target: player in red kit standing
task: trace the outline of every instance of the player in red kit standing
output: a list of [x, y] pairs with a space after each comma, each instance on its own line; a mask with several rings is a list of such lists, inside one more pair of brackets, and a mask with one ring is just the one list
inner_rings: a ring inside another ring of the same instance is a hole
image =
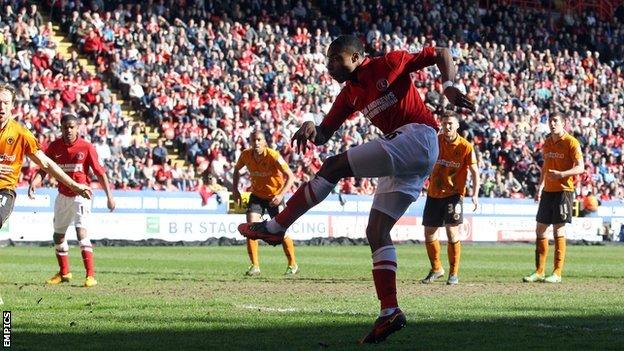
[[358, 110], [386, 135], [382, 138], [374, 140], [350, 149], [346, 152], [329, 157], [313, 179], [300, 187], [288, 201], [285, 209], [270, 221], [266, 222], [239, 225], [240, 234], [250, 239], [261, 239], [275, 246], [281, 242], [287, 228], [311, 208], [322, 201], [331, 191], [340, 179], [346, 177], [380, 177], [370, 214], [366, 233], [372, 252], [374, 282], [381, 305], [381, 311], [371, 330], [359, 343], [376, 343], [384, 340], [392, 333], [404, 327], [406, 319], [397, 302], [396, 283], [397, 255], [390, 236], [390, 230], [410, 205], [419, 195], [425, 178], [430, 174], [438, 156], [437, 132], [439, 125], [431, 113], [425, 106], [411, 80], [410, 73], [435, 64], [441, 71], [444, 93], [450, 102], [458, 106], [473, 109], [473, 104], [454, 86], [455, 68], [448, 49], [428, 47], [416, 55], [401, 51], [391, 52], [381, 57], [371, 58], [365, 57], [363, 44], [354, 36], [339, 36], [332, 42], [327, 52], [327, 68], [331, 76], [340, 83], [346, 83], [327, 115], [318, 127], [312, 122], [305, 122], [293, 137], [300, 151], [305, 151], [309, 140], [316, 145], [323, 145], [350, 115]]
[[[59, 184], [59, 193], [55, 201], [54, 216], [54, 240], [57, 260], [60, 268], [59, 272], [45, 282], [49, 284], [58, 284], [64, 282], [69, 282], [72, 278], [69, 268], [69, 248], [65, 236], [68, 226], [74, 223], [86, 272], [85, 287], [94, 287], [97, 283], [94, 277], [94, 268], [93, 249], [87, 234], [88, 217], [91, 209], [91, 202], [78, 196], [70, 189], [63, 184]], [[115, 204], [105, 171], [99, 163], [97, 154], [93, 145], [78, 136], [78, 118], [72, 114], [65, 114], [61, 120], [62, 138], [51, 143], [45, 153], [50, 158], [56, 162], [72, 179], [81, 184], [90, 184], [89, 173], [90, 169], [96, 175], [107, 196], [107, 206], [110, 211], [114, 210]], [[34, 198], [35, 189], [47, 174], [40, 169], [31, 180], [28, 192], [29, 198]]]

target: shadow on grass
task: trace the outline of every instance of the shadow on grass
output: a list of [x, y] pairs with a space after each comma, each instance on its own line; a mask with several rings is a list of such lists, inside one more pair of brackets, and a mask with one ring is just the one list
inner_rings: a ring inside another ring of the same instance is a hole
[[[469, 320], [453, 322], [430, 321], [415, 319], [408, 320], [408, 326], [388, 339], [385, 343], [374, 346], [358, 347], [355, 342], [369, 330], [370, 324], [349, 322], [347, 318], [337, 318], [328, 323], [311, 323], [303, 318], [291, 321], [296, 325], [271, 327], [265, 323], [252, 327], [238, 327], [241, 315], [231, 320], [206, 317], [197, 319], [190, 330], [173, 330], [180, 319], [162, 320], [162, 329], [148, 329], [137, 331], [112, 331], [81, 332], [79, 325], [69, 326], [53, 334], [35, 332], [35, 326], [25, 325], [14, 331], [11, 350], [119, 350], [340, 350], [363, 349], [388, 350], [563, 350], [624, 350], [624, 315], [610, 316], [582, 316], [551, 318], [507, 318], [491, 320]], [[142, 320], [136, 320], [138, 326]]]

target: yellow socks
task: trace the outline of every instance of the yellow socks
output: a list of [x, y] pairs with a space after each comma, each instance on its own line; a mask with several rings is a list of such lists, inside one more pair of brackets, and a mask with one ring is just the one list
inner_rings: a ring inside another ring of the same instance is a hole
[[425, 243], [427, 252], [431, 265], [431, 272], [439, 272], [442, 268], [440, 257], [440, 244], [438, 239]]
[[288, 260], [288, 266], [292, 267], [296, 265], [295, 252], [293, 240], [290, 237], [286, 236], [283, 240], [282, 246], [285, 254]]
[[453, 243], [447, 243], [447, 250], [450, 268], [449, 276], [458, 274], [459, 265], [461, 254], [461, 245], [460, 241]]
[[259, 267], [258, 252], [258, 244], [257, 240], [255, 240], [247, 239], [246, 244], [247, 242], [247, 251], [251, 262], [253, 266], [258, 267]]
[[547, 238], [536, 238], [536, 249], [535, 253], [536, 261], [536, 274], [543, 275], [545, 271], [546, 259], [548, 252], [549, 243]]
[[565, 236], [555, 237], [555, 246], [554, 265], [554, 269], [553, 273], [559, 276], [563, 275], [562, 274], [562, 270], [564, 263], [566, 251], [566, 240]]

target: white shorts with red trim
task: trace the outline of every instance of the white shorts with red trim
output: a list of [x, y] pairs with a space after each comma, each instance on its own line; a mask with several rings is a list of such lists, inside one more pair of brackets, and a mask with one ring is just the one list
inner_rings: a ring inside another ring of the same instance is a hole
[[65, 234], [69, 226], [73, 224], [77, 228], [87, 228], [88, 220], [91, 209], [91, 200], [79, 196], [69, 197], [59, 193], [56, 197], [54, 209], [54, 233]]

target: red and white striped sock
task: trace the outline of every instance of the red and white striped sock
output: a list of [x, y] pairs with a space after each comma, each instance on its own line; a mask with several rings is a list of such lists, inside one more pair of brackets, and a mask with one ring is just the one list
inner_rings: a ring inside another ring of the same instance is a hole
[[280, 231], [284, 231], [289, 227], [300, 217], [313, 207], [324, 200], [336, 185], [319, 176], [315, 176], [313, 179], [299, 187], [292, 197], [287, 201], [286, 208], [273, 219], [267, 223], [267, 229], [272, 233], [276, 233]]
[[94, 276], [94, 259], [93, 248], [91, 243], [89, 239], [83, 239], [79, 241], [84, 266], [86, 271], [86, 277]]
[[391, 244], [378, 249], [372, 254], [373, 262], [373, 267], [372, 272], [377, 295], [381, 305], [381, 312], [380, 316], [391, 314], [398, 306], [396, 284], [397, 257], [395, 248]]
[[66, 240], [62, 240], [64, 241], [60, 244], [55, 245], [56, 256], [59, 267], [59, 273], [62, 275], [66, 275], [70, 272], [69, 261], [69, 247]]

